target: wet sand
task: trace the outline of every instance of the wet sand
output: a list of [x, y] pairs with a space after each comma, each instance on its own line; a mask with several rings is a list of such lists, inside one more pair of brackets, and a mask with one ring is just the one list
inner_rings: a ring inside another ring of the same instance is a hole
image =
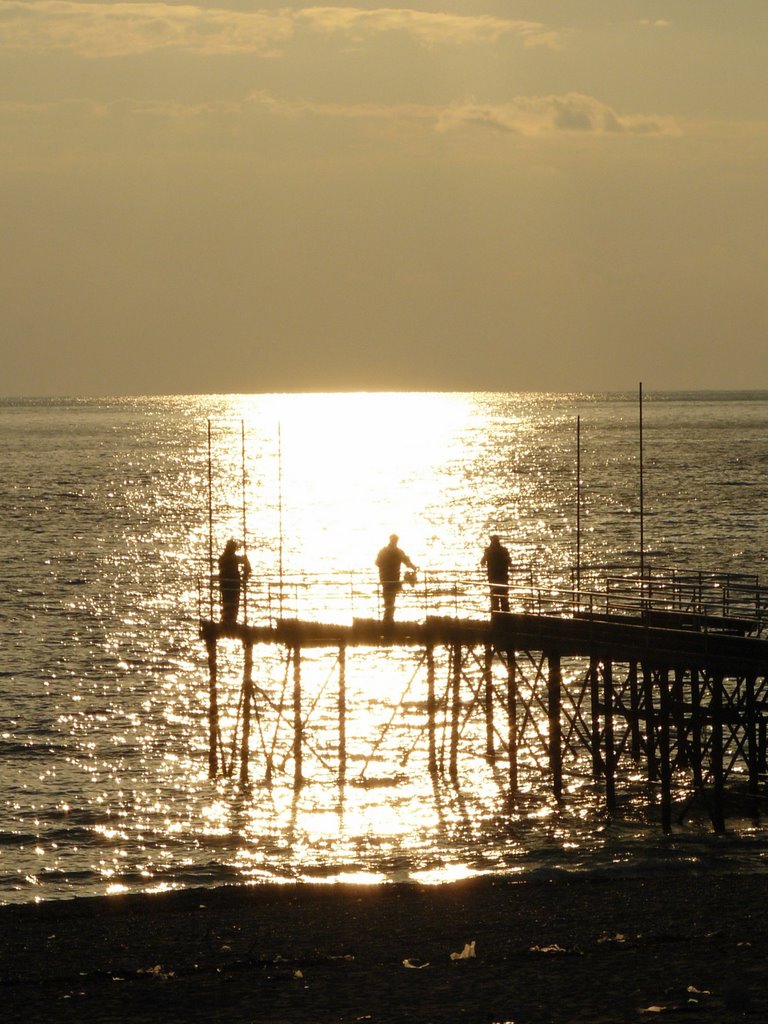
[[[768, 1020], [767, 918], [768, 876], [713, 876], [678, 873], [646, 879], [563, 879], [548, 883], [486, 878], [438, 887], [403, 885], [376, 887], [329, 885], [266, 886], [76, 900], [0, 908], [0, 1019], [11, 1021], [132, 1021], [313, 1022], [514, 1022], [520, 1024], [580, 1022]], [[451, 959], [474, 941], [475, 957]]]

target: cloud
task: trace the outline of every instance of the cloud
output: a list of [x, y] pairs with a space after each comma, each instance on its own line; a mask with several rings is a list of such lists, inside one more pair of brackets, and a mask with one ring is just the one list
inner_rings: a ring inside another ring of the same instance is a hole
[[332, 7], [315, 7], [299, 12], [297, 16], [318, 31], [329, 33], [343, 33], [358, 41], [377, 34], [393, 32], [404, 33], [427, 45], [454, 45], [495, 42], [503, 36], [512, 34], [520, 37], [526, 46], [542, 46], [559, 47], [562, 43], [561, 35], [538, 22], [513, 20], [486, 15], [470, 16], [428, 12], [404, 8], [366, 10]]
[[[290, 166], [296, 161], [326, 163], [417, 159], [444, 149], [441, 139], [456, 138], [460, 152], [478, 154], [483, 147], [465, 145], [462, 133], [481, 131], [490, 141], [492, 131], [499, 140], [521, 138], [564, 141], [566, 150], [575, 138], [630, 138], [639, 134], [662, 136], [682, 135], [682, 129], [669, 118], [644, 115], [621, 115], [594, 98], [575, 94], [545, 97], [518, 97], [504, 105], [485, 105], [474, 102], [440, 105], [409, 103], [330, 103], [278, 97], [266, 91], [257, 91], [239, 99], [188, 103], [173, 101], [126, 99], [99, 102], [82, 99], [38, 103], [0, 102], [0, 162], [7, 173], [80, 166], [84, 168], [185, 162], [192, 166], [212, 160], [264, 167]], [[707, 126], [685, 123], [685, 133], [700, 134]]]
[[337, 121], [421, 125], [424, 131], [446, 133], [475, 128], [531, 136], [559, 133], [616, 134], [681, 134], [681, 129], [671, 117], [652, 115], [621, 115], [595, 98], [575, 93], [544, 97], [517, 97], [506, 104], [494, 105], [468, 101], [449, 105], [364, 103], [326, 103], [303, 99], [280, 98], [260, 89], [237, 101], [215, 101], [193, 104], [175, 102], [124, 100], [105, 102], [66, 100], [44, 103], [0, 102], [0, 125], [6, 127], [57, 122], [95, 126], [128, 119], [160, 121], [186, 129], [195, 124], [202, 130], [206, 122], [226, 120], [234, 124], [262, 115], [278, 121]]
[[58, 50], [72, 52], [87, 58], [121, 57], [171, 49], [199, 54], [253, 53], [263, 57], [280, 56], [299, 33], [342, 37], [347, 44], [359, 45], [380, 35], [400, 33], [425, 46], [487, 44], [508, 35], [519, 38], [525, 46], [561, 46], [561, 36], [537, 22], [519, 21], [483, 15], [469, 16], [427, 12], [404, 8], [364, 10], [356, 8], [326, 7], [285, 8], [277, 11], [254, 10], [248, 11], [190, 5], [172, 5], [154, 2], [91, 3], [74, 0], [5, 0], [0, 11], [0, 51], [46, 53]]
[[671, 118], [646, 114], [621, 115], [595, 98], [577, 93], [569, 93], [561, 96], [517, 97], [506, 104], [485, 105], [470, 101], [453, 105], [444, 110], [438, 120], [437, 127], [439, 132], [449, 132], [469, 128], [479, 128], [530, 136], [563, 132], [595, 134], [679, 134], [679, 128]]

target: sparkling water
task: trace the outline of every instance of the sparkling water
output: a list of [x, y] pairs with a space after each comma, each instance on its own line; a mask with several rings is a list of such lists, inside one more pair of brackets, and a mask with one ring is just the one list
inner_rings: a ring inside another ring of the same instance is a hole
[[[290, 730], [275, 712], [291, 685], [284, 649], [257, 644], [253, 669], [262, 709], [253, 727], [250, 787], [225, 776], [209, 780], [207, 736], [208, 669], [198, 621], [211, 612], [210, 565], [230, 536], [245, 540], [252, 568], [247, 611], [252, 624], [291, 614], [337, 622], [378, 615], [374, 558], [393, 531], [419, 568], [418, 583], [398, 598], [397, 618], [420, 619], [430, 610], [460, 615], [456, 584], [481, 587], [479, 560], [490, 533], [499, 533], [512, 554], [515, 573], [550, 592], [568, 592], [577, 564], [587, 587], [605, 575], [637, 570], [641, 554], [647, 566], [760, 575], [764, 573], [768, 536], [768, 392], [645, 394], [641, 461], [638, 394], [333, 394], [0, 401], [3, 478], [0, 524], [5, 584], [0, 593], [0, 901], [14, 901], [262, 880], [447, 880], [480, 872], [639, 871], [716, 862], [733, 870], [763, 867], [768, 835], [759, 819], [735, 817], [727, 837], [713, 837], [706, 821], [688, 820], [667, 839], [645, 814], [646, 794], [626, 799], [611, 820], [587, 771], [567, 774], [562, 807], [556, 805], [534, 750], [522, 757], [520, 801], [509, 804], [503, 769], [483, 759], [485, 722], [479, 714], [462, 735], [458, 781], [427, 772], [423, 651], [350, 649], [346, 657], [348, 776], [340, 788], [337, 771], [337, 651], [306, 650], [302, 667], [306, 706], [305, 785], [294, 790]], [[220, 644], [221, 750], [229, 759], [242, 677], [242, 647], [232, 640]], [[577, 487], [577, 417], [582, 482]], [[269, 784], [264, 777], [267, 754], [275, 767]]]

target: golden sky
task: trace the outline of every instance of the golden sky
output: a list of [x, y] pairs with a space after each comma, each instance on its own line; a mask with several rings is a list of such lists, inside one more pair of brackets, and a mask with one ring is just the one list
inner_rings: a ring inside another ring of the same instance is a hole
[[425, 0], [414, 6], [359, 1], [325, 6], [236, 0], [214, 3], [5, 0], [0, 1], [0, 211], [3, 228], [0, 323], [6, 357], [0, 395], [407, 389], [586, 390], [649, 388], [768, 388], [768, 2], [753, 0]]

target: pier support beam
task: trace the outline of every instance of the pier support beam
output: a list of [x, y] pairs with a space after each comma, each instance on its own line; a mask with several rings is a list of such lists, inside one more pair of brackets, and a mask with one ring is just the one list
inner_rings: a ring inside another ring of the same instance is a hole
[[494, 731], [493, 694], [493, 658], [494, 650], [492, 645], [485, 645], [484, 652], [483, 678], [484, 684], [484, 703], [486, 734], [486, 756], [491, 763], [495, 760]]
[[670, 729], [671, 707], [669, 677], [668, 669], [664, 668], [658, 672], [659, 706], [659, 747], [661, 794], [661, 817], [663, 832], [668, 835], [671, 831], [671, 754]]
[[438, 773], [436, 743], [436, 706], [435, 683], [435, 669], [434, 648], [430, 643], [426, 649], [427, 671], [427, 704], [428, 726], [428, 767], [430, 775], [435, 779]]
[[600, 720], [599, 677], [599, 661], [596, 655], [592, 655], [589, 662], [588, 675], [590, 698], [590, 733], [593, 779], [598, 782], [602, 773], [602, 762], [600, 750], [601, 739]]
[[562, 680], [560, 652], [549, 652], [548, 657], [548, 682], [547, 686], [548, 704], [549, 746], [549, 758], [553, 793], [559, 803], [562, 798], [562, 739], [561, 716], [561, 700]]
[[517, 689], [516, 652], [510, 648], [507, 652], [507, 710], [509, 778], [510, 794], [513, 799], [517, 797], [519, 788], [518, 775], [517, 709]]
[[712, 694], [710, 707], [711, 717], [711, 766], [713, 785], [712, 822], [716, 832], [721, 833], [725, 831], [724, 803], [724, 770], [723, 701], [723, 678], [722, 673], [715, 673], [711, 680], [711, 688]]
[[628, 677], [629, 685], [630, 719], [630, 744], [631, 754], [635, 763], [639, 763], [641, 754], [640, 707], [640, 700], [638, 676], [638, 664], [636, 660], [629, 663], [629, 673]]
[[209, 675], [209, 777], [214, 778], [218, 771], [218, 761], [217, 748], [219, 728], [218, 698], [217, 689], [217, 643], [215, 638], [206, 637], [206, 645]]
[[342, 645], [339, 649], [338, 659], [339, 673], [338, 719], [339, 737], [339, 783], [343, 786], [346, 775], [346, 721], [347, 709], [346, 686], [346, 646]]
[[643, 684], [643, 701], [646, 727], [645, 731], [647, 766], [647, 777], [649, 782], [654, 782], [659, 778], [656, 751], [657, 747], [656, 736], [656, 717], [654, 705], [654, 682], [652, 666], [644, 662], [642, 666]]
[[302, 706], [301, 659], [301, 649], [297, 644], [293, 649], [292, 655], [293, 667], [293, 693], [294, 733], [293, 750], [294, 758], [294, 787], [299, 788], [303, 782], [303, 739]]
[[614, 747], [614, 700], [613, 675], [613, 665], [611, 659], [605, 659], [603, 666], [604, 700], [604, 711], [605, 721], [604, 728], [606, 805], [609, 812], [613, 813], [616, 808], [616, 788], [615, 777], [616, 755]]
[[249, 777], [250, 733], [251, 712], [253, 700], [253, 681], [252, 677], [253, 659], [253, 645], [245, 642], [244, 647], [243, 698], [243, 707], [242, 730], [240, 760], [240, 784], [247, 784]]
[[460, 690], [462, 655], [462, 649], [460, 644], [453, 644], [451, 648], [451, 727], [449, 773], [452, 781], [456, 782], [458, 777], [457, 762], [461, 705]]

